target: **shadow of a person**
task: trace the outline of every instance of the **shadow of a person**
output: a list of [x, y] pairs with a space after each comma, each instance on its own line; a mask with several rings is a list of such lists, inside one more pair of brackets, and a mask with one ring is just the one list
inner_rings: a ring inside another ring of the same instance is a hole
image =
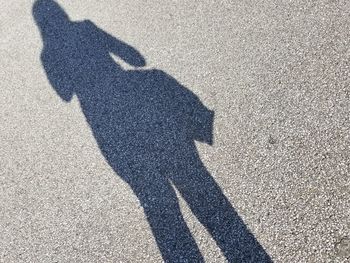
[[99, 29], [91, 21], [72, 22], [62, 8], [54, 0], [37, 0], [33, 7], [33, 15], [40, 30], [44, 45], [41, 57], [42, 63], [50, 83], [62, 100], [69, 102], [74, 94], [79, 99], [83, 112], [104, 157], [119, 176], [128, 183], [141, 203], [163, 258], [166, 262], [203, 262], [203, 258], [182, 216], [173, 186], [177, 188], [198, 220], [205, 226], [223, 252], [229, 262], [271, 262], [271, 259], [249, 231], [200, 160], [194, 141], [201, 141], [212, 145], [212, 134], [213, 112], [207, 109], [196, 96], [167, 74], [159, 70], [124, 70], [111, 58], [111, 52], [132, 66], [139, 67], [145, 66], [145, 60], [137, 50]]

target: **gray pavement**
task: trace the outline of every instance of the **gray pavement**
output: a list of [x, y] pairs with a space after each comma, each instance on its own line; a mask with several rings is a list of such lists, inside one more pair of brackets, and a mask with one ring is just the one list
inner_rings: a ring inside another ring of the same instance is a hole
[[[197, 199], [182, 188], [181, 180], [188, 177], [176, 177], [179, 162], [185, 166], [197, 152], [181, 151], [172, 158], [168, 152], [162, 157], [145, 158], [150, 151], [145, 145], [139, 149], [143, 154], [140, 163], [149, 165], [139, 174], [153, 174], [156, 166], [165, 164], [171, 186], [177, 197], [184, 220], [205, 262], [224, 262], [242, 254], [222, 244], [235, 245], [244, 251], [243, 244], [253, 253], [250, 262], [259, 262], [257, 255], [267, 255], [275, 262], [348, 262], [350, 258], [350, 87], [350, 1], [209, 1], [115, 1], [57, 1], [74, 22], [89, 20], [102, 31], [127, 44], [143, 56], [147, 64], [142, 72], [163, 72], [155, 77], [122, 77], [126, 86], [156, 78], [158, 83], [175, 79], [170, 86], [183, 87], [186, 92], [185, 99], [192, 97], [209, 112], [214, 111], [213, 133], [198, 136], [196, 144], [199, 157], [204, 166], [187, 173], [190, 178], [205, 166], [211, 179], [195, 180], [189, 179], [195, 192], [210, 184], [219, 187], [206, 192], [208, 198], [196, 204]], [[44, 38], [32, 12], [34, 1], [17, 0], [11, 1], [0, 0], [0, 88], [0, 262], [160, 262], [177, 250], [159, 239], [161, 232], [160, 218], [152, 228], [147, 200], [139, 193], [149, 182], [136, 187], [125, 168], [137, 166], [136, 150], [131, 151], [134, 140], [127, 141], [122, 129], [115, 133], [93, 115], [99, 113], [86, 99], [88, 94], [76, 89], [69, 98], [57, 88], [66, 76], [62, 72], [52, 80], [49, 73], [58, 68], [52, 59], [43, 60]], [[204, 216], [211, 204], [215, 197], [223, 196], [219, 204], [233, 212], [227, 217], [235, 220], [224, 222], [225, 212], [216, 218], [230, 236], [225, 238], [218, 226], [204, 223], [210, 215]], [[90, 80], [99, 76], [107, 88], [110, 74], [98, 72], [98, 67], [93, 71], [83, 71], [82, 83], [99, 90]], [[113, 54], [114, 61], [122, 66], [120, 72], [134, 72], [133, 59]], [[125, 162], [121, 162], [112, 151], [119, 142], [126, 146]], [[160, 215], [168, 210], [175, 223], [180, 222], [174, 209], [159, 210]], [[127, 123], [128, 128], [145, 129], [149, 126]], [[196, 261], [185, 256], [177, 258], [179, 262]], [[105, 102], [114, 93], [102, 93]], [[168, 100], [169, 109], [175, 108], [175, 101]], [[118, 112], [124, 108], [111, 106], [109, 110]], [[68, 55], [59, 51], [57, 61]], [[133, 101], [139, 103], [147, 100], [147, 96]], [[157, 182], [150, 190], [161, 190]], [[45, 61], [49, 61], [52, 70], [45, 68]], [[249, 262], [247, 257], [243, 255], [240, 262]], [[179, 252], [185, 242], [176, 245]], [[166, 145], [165, 136], [158, 140]], [[80, 49], [76, 54], [83, 54], [86, 49]], [[151, 123], [146, 117], [142, 123]], [[240, 234], [232, 235], [234, 228]]]

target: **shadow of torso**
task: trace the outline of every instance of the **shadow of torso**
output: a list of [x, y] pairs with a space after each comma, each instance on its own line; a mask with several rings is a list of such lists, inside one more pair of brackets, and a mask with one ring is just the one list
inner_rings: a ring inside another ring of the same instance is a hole
[[[140, 176], [132, 169], [145, 171], [162, 172], [165, 177], [175, 169], [174, 165], [189, 158], [198, 157], [194, 143], [194, 139], [211, 143], [211, 133], [213, 113], [203, 106], [193, 93], [186, 89], [174, 79], [162, 71], [158, 70], [124, 70], [111, 58], [108, 41], [104, 42], [100, 31], [89, 21], [71, 23], [65, 27], [64, 34], [55, 34], [54, 39], [46, 43], [42, 56], [43, 63], [53, 85], [62, 98], [68, 101], [74, 93], [78, 98], [87, 121], [91, 127], [99, 146], [107, 160], [124, 180], [132, 176]], [[155, 167], [159, 167], [159, 171], [155, 171]]]

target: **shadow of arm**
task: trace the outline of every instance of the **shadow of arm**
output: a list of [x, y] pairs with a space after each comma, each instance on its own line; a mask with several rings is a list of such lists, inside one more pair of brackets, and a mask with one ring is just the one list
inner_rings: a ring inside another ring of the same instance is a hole
[[42, 63], [46, 73], [48, 79], [51, 85], [63, 101], [68, 102], [72, 99], [73, 94], [73, 90], [72, 83], [70, 79], [70, 75], [68, 70], [66, 66], [55, 56], [50, 55], [43, 53], [41, 57]]
[[207, 143], [208, 145], [212, 145], [213, 143], [213, 131], [214, 115], [214, 111], [206, 109], [205, 107], [205, 112], [204, 110], [199, 118], [195, 118], [195, 122], [196, 124], [195, 126], [194, 139], [201, 142]]
[[212, 145], [213, 143], [213, 131], [214, 115], [214, 111], [208, 109], [193, 92], [188, 89], [182, 85], [176, 80], [170, 76], [163, 72], [167, 79], [165, 84], [168, 90], [172, 90], [172, 96], [171, 100], [176, 103], [178, 108], [188, 124], [189, 132], [194, 140]]
[[193, 93], [194, 99], [189, 102], [191, 109], [189, 113], [189, 117], [191, 121], [193, 129], [193, 139], [197, 141], [206, 143], [209, 145], [213, 145], [213, 131], [214, 115], [214, 111], [210, 110], [204, 106], [196, 96]]
[[136, 49], [131, 46], [107, 33], [101, 29], [100, 29], [91, 21], [87, 20], [86, 22], [92, 31], [96, 33], [98, 40], [102, 42], [101, 44], [110, 52], [119, 57], [127, 63], [132, 66], [137, 67], [142, 67], [146, 65], [146, 62], [144, 58]]

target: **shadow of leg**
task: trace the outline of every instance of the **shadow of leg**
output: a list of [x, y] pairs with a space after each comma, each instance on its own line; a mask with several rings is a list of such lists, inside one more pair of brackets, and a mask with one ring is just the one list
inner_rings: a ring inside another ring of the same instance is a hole
[[182, 216], [175, 191], [170, 184], [168, 180], [160, 176], [149, 176], [141, 178], [140, 175], [138, 178], [129, 183], [135, 193], [139, 199], [151, 228], [163, 258], [165, 262], [204, 262], [201, 254]]
[[172, 180], [179, 191], [189, 205], [192, 211], [201, 223], [206, 227], [222, 251], [229, 262], [272, 262], [270, 258], [245, 225], [243, 221], [235, 211], [214, 180], [203, 165], [199, 159], [195, 160], [192, 158], [182, 165], [181, 169], [176, 170], [180, 173], [172, 175]]

